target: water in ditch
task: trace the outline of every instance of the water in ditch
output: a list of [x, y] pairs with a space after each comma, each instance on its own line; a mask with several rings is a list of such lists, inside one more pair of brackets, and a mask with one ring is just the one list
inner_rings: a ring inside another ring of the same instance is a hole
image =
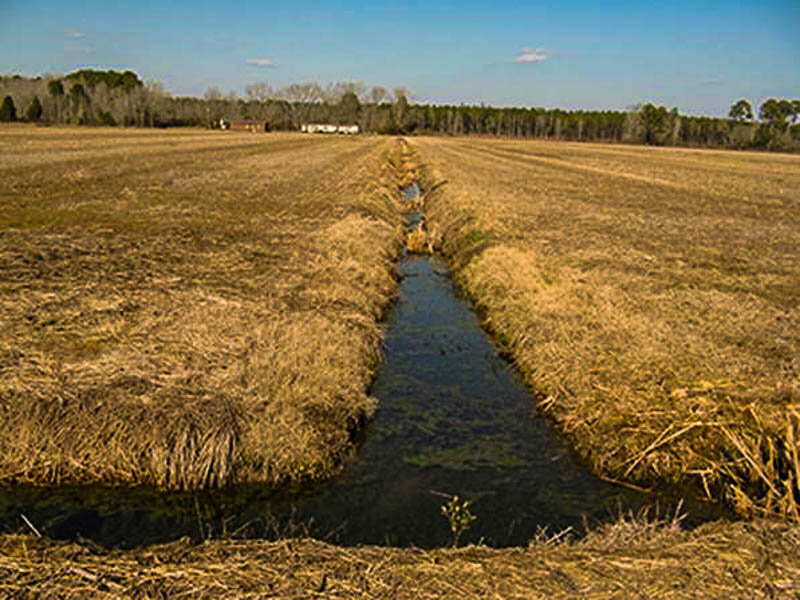
[[[462, 537], [462, 542], [482, 542], [494, 546], [525, 545], [541, 527], [555, 533], [569, 527], [581, 531], [584, 523], [613, 519], [621, 511], [637, 511], [656, 504], [663, 513], [674, 510], [677, 499], [646, 494], [610, 484], [589, 474], [532, 409], [532, 397], [481, 328], [471, 308], [454, 290], [444, 261], [437, 257], [410, 257], [403, 260], [400, 296], [388, 319], [383, 363], [371, 392], [380, 402], [373, 421], [365, 429], [358, 453], [340, 477], [323, 485], [275, 492], [253, 485], [201, 493], [158, 493], [152, 490], [81, 487], [61, 489], [14, 488], [0, 491], [0, 531], [27, 531], [21, 514], [46, 536], [69, 539], [84, 538], [106, 546], [129, 547], [172, 540], [186, 535], [199, 539], [227, 536], [259, 537], [303, 533], [345, 544], [385, 544], [430, 547], [450, 544], [453, 535], [441, 508], [449, 494], [470, 500], [470, 510], [477, 518]], [[720, 508], [696, 502], [683, 505], [691, 524], [723, 515]]]

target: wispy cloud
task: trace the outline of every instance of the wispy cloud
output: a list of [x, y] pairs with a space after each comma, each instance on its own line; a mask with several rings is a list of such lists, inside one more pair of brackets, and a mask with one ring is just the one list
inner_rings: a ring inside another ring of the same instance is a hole
[[709, 79], [711, 80], [702, 81], [697, 85], [700, 87], [707, 87], [705, 88], [714, 87], [722, 87], [728, 84], [726, 81], [721, 79]]
[[273, 67], [277, 66], [277, 62], [271, 59], [267, 58], [248, 58], [245, 62], [249, 65], [261, 67]]
[[551, 54], [542, 49], [523, 48], [517, 56], [514, 62], [518, 64], [525, 64], [542, 63], [550, 58]]
[[72, 29], [65, 29], [63, 33], [64, 37], [64, 53], [74, 58], [81, 57], [80, 60], [86, 60], [87, 56], [95, 53], [95, 46], [85, 30], [74, 28]]

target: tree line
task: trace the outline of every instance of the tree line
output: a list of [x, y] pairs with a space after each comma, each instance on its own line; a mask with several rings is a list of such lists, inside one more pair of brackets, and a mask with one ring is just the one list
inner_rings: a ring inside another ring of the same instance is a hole
[[762, 103], [757, 114], [748, 100], [739, 100], [730, 107], [728, 118], [690, 116], [648, 102], [623, 111], [594, 111], [535, 108], [497, 108], [486, 106], [421, 104], [409, 102], [407, 89], [398, 87], [390, 91], [381, 86], [366, 87], [362, 82], [340, 82], [323, 86], [317, 83], [293, 84], [274, 90], [267, 82], [246, 85], [244, 98], [211, 86], [202, 97], [171, 97], [159, 84], [145, 84], [136, 73], [83, 69], [64, 76], [23, 77], [19, 75], [0, 77], [0, 121], [24, 120], [34, 122], [92, 125], [154, 127], [194, 126], [215, 127], [221, 119], [233, 120], [246, 119], [265, 121], [271, 130], [298, 130], [303, 123], [358, 124], [364, 132], [387, 134], [477, 135], [581, 141], [623, 142], [662, 145], [800, 150], [800, 100], [769, 98]]

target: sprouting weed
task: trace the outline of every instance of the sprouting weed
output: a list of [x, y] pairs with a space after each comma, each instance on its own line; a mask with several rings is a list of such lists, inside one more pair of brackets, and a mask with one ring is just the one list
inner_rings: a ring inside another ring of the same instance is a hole
[[473, 521], [477, 518], [469, 509], [471, 501], [466, 499], [462, 499], [457, 495], [452, 495], [448, 503], [441, 506], [441, 513], [448, 518], [453, 537], [453, 547], [456, 547], [462, 534], [468, 529]]

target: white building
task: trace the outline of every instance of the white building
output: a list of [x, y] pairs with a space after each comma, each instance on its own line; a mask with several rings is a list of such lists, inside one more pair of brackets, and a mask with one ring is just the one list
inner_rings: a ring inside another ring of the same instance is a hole
[[358, 125], [338, 125], [328, 124], [301, 124], [301, 131], [305, 133], [311, 133], [344, 134], [349, 135], [358, 134], [360, 130]]

